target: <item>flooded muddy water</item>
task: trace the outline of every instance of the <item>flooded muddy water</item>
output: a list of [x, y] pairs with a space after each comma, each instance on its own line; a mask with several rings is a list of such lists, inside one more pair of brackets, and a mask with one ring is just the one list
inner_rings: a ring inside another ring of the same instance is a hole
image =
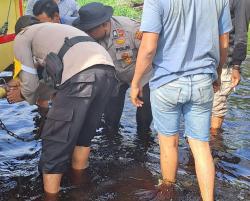
[[[91, 157], [90, 158], [90, 166], [85, 174], [80, 178], [69, 173], [64, 176], [62, 184], [62, 189], [59, 196], [61, 201], [129, 201], [152, 200], [150, 197], [152, 191], [158, 183], [158, 178], [160, 178], [159, 147], [156, 133], [154, 131], [150, 134], [141, 135], [136, 133], [135, 109], [127, 98], [125, 107], [121, 122], [122, 126], [119, 134], [109, 133], [105, 132], [105, 130], [99, 129], [97, 135], [93, 140]], [[216, 200], [223, 201], [250, 200], [250, 195], [249, 191], [250, 185], [250, 59], [249, 57], [243, 68], [243, 79], [236, 92], [231, 95], [229, 101], [229, 110], [223, 125], [223, 130], [221, 134], [211, 140], [211, 145], [216, 166], [216, 191], [215, 196]], [[0, 129], [0, 201], [27, 201], [36, 200], [43, 200], [42, 180], [37, 168], [41, 147], [41, 141], [22, 142], [10, 136], [4, 131]], [[3, 98], [0, 102], [0, 118], [9, 129], [18, 135], [27, 138], [32, 137], [36, 131], [38, 121], [39, 117], [36, 106], [30, 106], [24, 102], [10, 105]], [[180, 164], [178, 172], [177, 193], [176, 199], [181, 201], [188, 200], [193, 201], [200, 200], [199, 191], [194, 169], [194, 162], [188, 145], [182, 135], [182, 129], [179, 150], [180, 156], [179, 160]], [[79, 186], [71, 185], [76, 180], [82, 179]]]

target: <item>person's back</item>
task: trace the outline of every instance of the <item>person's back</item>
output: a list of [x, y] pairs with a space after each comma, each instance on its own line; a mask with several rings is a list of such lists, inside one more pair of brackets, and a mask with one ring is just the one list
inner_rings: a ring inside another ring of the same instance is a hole
[[[66, 37], [71, 38], [75, 36], [87, 36], [87, 34], [82, 31], [71, 26], [54, 23], [42, 23], [40, 24], [34, 25], [27, 28], [26, 29], [23, 34], [18, 35], [15, 41], [16, 53], [17, 57], [23, 58], [21, 55], [29, 53], [26, 51], [18, 51], [21, 49], [26, 50], [30, 47], [25, 47], [27, 43], [22, 46], [21, 44], [18, 44], [19, 38], [27, 38], [32, 46], [33, 56], [42, 63], [49, 52], [53, 52], [57, 53], [62, 46]], [[90, 42], [81, 42], [70, 49], [67, 53], [64, 58], [64, 69], [65, 73], [63, 73], [62, 82], [66, 81], [68, 78], [84, 69], [85, 68], [99, 63], [108, 64], [112, 65], [112, 60], [106, 51], [103, 47], [96, 43]], [[32, 67], [30, 62], [23, 64]], [[76, 56], [80, 54], [82, 56]]]
[[[14, 50], [16, 59], [20, 61], [22, 64], [31, 68], [35, 68], [33, 61], [34, 58], [39, 64], [44, 64], [45, 57], [51, 52], [58, 53], [63, 44], [66, 37], [71, 38], [75, 36], [87, 36], [87, 34], [82, 31], [71, 26], [54, 23], [43, 23], [37, 24], [28, 27], [15, 37]], [[62, 79], [61, 83], [63, 83], [70, 78], [81, 71], [89, 67], [98, 64], [114, 65], [113, 64], [112, 60], [108, 53], [103, 47], [96, 43], [90, 42], [81, 42], [70, 48], [63, 58], [64, 68], [62, 75]], [[38, 82], [34, 82], [31, 86], [26, 86], [30, 90], [26, 90], [28, 94], [29, 93], [36, 90]], [[28, 100], [29, 102], [34, 103], [35, 100]], [[24, 72], [19, 76], [23, 77]], [[24, 89], [23, 94], [24, 96], [26, 93]], [[37, 79], [36, 75], [34, 75], [34, 79]], [[29, 96], [27, 93], [27, 98]], [[33, 55], [32, 57], [29, 55]]]
[[[159, 39], [157, 52], [153, 62], [155, 69], [155, 73], [151, 84], [153, 88], [156, 88], [167, 82], [175, 79], [181, 76], [200, 73], [215, 73], [215, 66], [217, 66], [219, 62], [219, 32], [225, 31], [229, 31], [230, 27], [219, 27], [218, 23], [221, 19], [219, 17], [228, 3], [226, 0], [199, 1], [195, 0], [186, 1], [184, 0], [172, 0], [170, 1], [161, 0], [157, 1], [152, 1], [152, 4], [148, 3], [144, 9], [148, 10], [157, 8], [157, 12], [160, 11], [163, 16], [163, 21], [160, 23], [155, 23], [153, 29], [158, 30], [160, 35]], [[151, 30], [146, 27], [152, 20], [152, 16], [144, 14], [141, 29], [145, 28], [149, 31]], [[154, 14], [153, 10], [150, 14]]]
[[149, 68], [152, 61], [155, 72], [150, 82], [151, 86], [150, 98], [155, 128], [159, 135], [160, 155], [162, 176], [163, 181], [158, 190], [156, 197], [163, 196], [170, 200], [170, 196], [166, 195], [172, 189], [161, 190], [175, 184], [178, 165], [178, 146], [180, 127], [180, 121], [183, 116], [185, 129], [183, 134], [187, 139], [194, 157], [196, 173], [203, 201], [210, 201], [214, 200], [214, 178], [215, 172], [213, 160], [209, 146], [210, 132], [210, 124], [213, 96], [213, 81], [216, 74], [216, 69], [218, 66], [218, 73], [225, 62], [227, 53], [229, 31], [232, 29], [228, 0], [222, 0], [145, 0], [141, 25], [141, 30], [143, 34], [141, 45], [138, 54], [135, 73], [131, 86], [131, 100], [135, 106], [141, 107], [143, 103], [139, 98], [140, 90], [140, 82], [142, 77]]
[[[57, 90], [53, 98], [53, 103], [49, 111], [41, 133], [42, 145], [42, 151], [39, 164], [39, 168], [43, 175], [44, 191], [50, 195], [54, 195], [59, 192], [62, 174], [66, 172], [71, 164], [73, 175], [80, 174], [88, 167], [88, 160], [91, 142], [96, 133], [96, 129], [103, 113], [105, 106], [111, 95], [116, 82], [114, 66], [112, 61], [106, 50], [83, 32], [71, 26], [63, 25], [55, 23], [41, 23], [34, 17], [29, 15], [20, 17], [15, 26], [15, 32], [17, 35], [14, 42], [14, 51], [15, 56], [19, 61], [22, 69], [20, 73], [21, 91], [22, 98], [30, 103], [35, 103], [39, 77], [37, 70], [41, 69], [46, 72], [49, 78], [53, 81], [53, 85]], [[47, 84], [49, 79], [45, 79]]]

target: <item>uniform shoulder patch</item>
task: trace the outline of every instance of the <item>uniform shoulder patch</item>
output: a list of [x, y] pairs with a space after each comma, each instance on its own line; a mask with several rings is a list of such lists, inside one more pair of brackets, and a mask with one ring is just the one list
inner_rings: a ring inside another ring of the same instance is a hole
[[140, 40], [142, 40], [143, 32], [142, 32], [138, 30], [137, 30], [135, 34], [135, 39]]

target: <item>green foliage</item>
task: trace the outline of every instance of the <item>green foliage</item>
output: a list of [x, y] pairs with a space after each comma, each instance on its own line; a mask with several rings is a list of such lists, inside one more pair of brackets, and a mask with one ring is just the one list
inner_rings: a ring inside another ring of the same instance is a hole
[[126, 16], [135, 19], [140, 19], [141, 17], [141, 11], [140, 9], [132, 8], [132, 5], [135, 3], [141, 3], [144, 1], [142, 0], [77, 0], [78, 4], [81, 6], [91, 2], [100, 2], [106, 5], [112, 6], [114, 9], [114, 15], [119, 16]]

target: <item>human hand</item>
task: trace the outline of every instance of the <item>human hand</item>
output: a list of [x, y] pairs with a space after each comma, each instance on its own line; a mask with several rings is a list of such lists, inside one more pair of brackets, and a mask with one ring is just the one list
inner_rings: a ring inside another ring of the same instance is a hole
[[241, 78], [240, 71], [238, 70], [233, 69], [232, 71], [231, 82], [231, 87], [233, 88], [237, 86], [240, 82]]
[[12, 104], [13, 103], [20, 102], [24, 100], [22, 97], [21, 92], [21, 88], [20, 86], [17, 86], [13, 87], [7, 87], [7, 98], [8, 102]]
[[142, 88], [141, 88], [137, 85], [132, 83], [131, 86], [130, 97], [131, 101], [133, 104], [134, 105], [137, 107], [143, 107], [141, 106], [145, 103], [139, 98], [142, 97]]
[[213, 87], [214, 93], [215, 93], [220, 90], [221, 85], [221, 81], [222, 80], [218, 79], [217, 80], [213, 82]]
[[13, 79], [9, 81], [7, 85], [9, 86], [7, 87], [16, 87], [20, 86], [20, 80], [18, 79]]

